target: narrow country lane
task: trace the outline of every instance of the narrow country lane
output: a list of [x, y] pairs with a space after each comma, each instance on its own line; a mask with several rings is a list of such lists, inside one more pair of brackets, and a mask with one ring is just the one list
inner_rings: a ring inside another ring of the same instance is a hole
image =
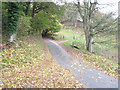
[[63, 66], [68, 69], [74, 74], [78, 77], [75, 78], [86, 86], [86, 88], [118, 88], [118, 80], [105, 74], [102, 72], [93, 68], [88, 67], [85, 63], [82, 63], [78, 60], [69, 55], [62, 47], [55, 42], [54, 42], [50, 40], [45, 39], [46, 44], [47, 42], [48, 48], [49, 48], [51, 53], [56, 60], [58, 62]]

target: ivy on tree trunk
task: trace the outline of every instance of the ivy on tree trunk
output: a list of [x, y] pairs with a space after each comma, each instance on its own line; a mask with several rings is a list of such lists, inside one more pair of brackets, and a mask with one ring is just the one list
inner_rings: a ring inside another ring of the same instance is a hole
[[[23, 3], [13, 2], [8, 2], [8, 17], [7, 28], [8, 36], [10, 36], [10, 39], [13, 34], [17, 34], [18, 25], [18, 21], [20, 16], [20, 12], [23, 6]], [[13, 40], [12, 39], [12, 41], [13, 41]]]

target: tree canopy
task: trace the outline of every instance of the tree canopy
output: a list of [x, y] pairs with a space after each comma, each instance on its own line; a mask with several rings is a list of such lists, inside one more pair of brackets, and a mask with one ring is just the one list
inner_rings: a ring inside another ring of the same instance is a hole
[[[32, 17], [32, 19], [28, 19], [26, 18], [28, 23], [30, 20], [31, 24], [30, 22], [30, 27], [32, 27], [29, 31], [28, 29], [29, 33], [31, 31], [37, 32], [36, 31], [41, 33], [46, 30], [47, 32], [51, 32], [51, 33], [59, 31], [61, 28], [61, 24], [59, 23], [60, 17], [61, 19], [64, 13], [64, 9], [63, 7], [52, 2], [20, 2], [22, 3], [14, 2], [5, 2], [7, 3], [3, 3], [3, 7], [2, 12], [3, 10], [3, 16], [2, 16], [4, 20], [7, 19], [5, 20], [7, 21], [3, 21], [3, 32], [6, 32], [7, 29], [7, 34], [10, 38], [12, 34], [17, 34], [18, 28], [18, 24], [20, 23], [18, 23], [21, 16], [28, 17]], [[23, 29], [22, 32], [24, 32]]]

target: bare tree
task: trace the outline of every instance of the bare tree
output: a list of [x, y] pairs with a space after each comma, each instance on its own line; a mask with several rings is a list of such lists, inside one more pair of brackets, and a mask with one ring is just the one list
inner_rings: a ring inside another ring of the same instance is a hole
[[72, 25], [76, 27], [77, 23], [77, 18], [78, 14], [77, 16], [78, 12], [78, 11], [76, 7], [73, 3], [67, 3], [65, 4], [64, 5], [65, 9], [64, 18], [60, 21], [64, 22], [62, 21], [68, 21], [72, 22]]
[[86, 49], [91, 52], [93, 52], [93, 37], [94, 29], [91, 28], [90, 25], [92, 23], [92, 19], [94, 15], [95, 8], [97, 4], [97, 3], [95, 0], [93, 4], [91, 1], [88, 1], [84, 0], [84, 5], [81, 5], [79, 0], [78, 1], [76, 5], [78, 9], [78, 13], [79, 12], [81, 17], [83, 21], [83, 28], [85, 33], [86, 43]]
[[[117, 26], [113, 25], [116, 23], [112, 21], [112, 23], [110, 20], [112, 13], [108, 14], [110, 15], [105, 15], [98, 12], [97, 5], [97, 3], [98, 5], [97, 0], [94, 0], [94, 2], [91, 2], [91, 0], [84, 0], [84, 2], [82, 6], [79, 0], [77, 2], [77, 4], [75, 2], [76, 7], [77, 5], [78, 10], [79, 13], [83, 21], [83, 27], [85, 35], [86, 43], [86, 49], [91, 52], [94, 52], [93, 48], [94, 42], [95, 44], [94, 39], [95, 35], [100, 34], [98, 33], [109, 32], [112, 30]], [[99, 16], [100, 13], [101, 15], [100, 17], [102, 18], [97, 17]]]

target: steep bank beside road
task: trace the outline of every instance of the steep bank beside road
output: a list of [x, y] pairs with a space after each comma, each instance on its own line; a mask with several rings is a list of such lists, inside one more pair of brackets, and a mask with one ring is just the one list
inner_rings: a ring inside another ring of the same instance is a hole
[[17, 47], [14, 46], [8, 49], [5, 49], [5, 51], [1, 53], [0, 57], [2, 68], [1, 66], [2, 72], [0, 73], [2, 76], [1, 75], [0, 87], [3, 88], [83, 88], [84, 86], [75, 79], [75, 75], [74, 75], [68, 70], [63, 67], [58, 63], [54, 60], [49, 51], [46, 45], [45, 50], [43, 49], [44, 45], [42, 38], [36, 35], [34, 37], [33, 35], [28, 37], [26, 35], [24, 38], [20, 38], [20, 40], [15, 42], [15, 45], [16, 43]]

